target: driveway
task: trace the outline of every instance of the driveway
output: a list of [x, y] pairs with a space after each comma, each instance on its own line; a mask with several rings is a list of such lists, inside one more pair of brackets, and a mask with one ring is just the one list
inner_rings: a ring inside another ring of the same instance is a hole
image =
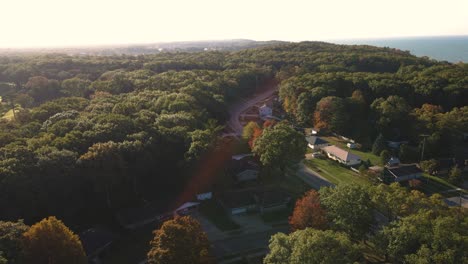
[[317, 190], [324, 186], [327, 187], [331, 187], [335, 186], [334, 184], [330, 182], [325, 178], [320, 175], [320, 174], [313, 170], [308, 167], [301, 161], [297, 170], [296, 175], [309, 185], [315, 189]]

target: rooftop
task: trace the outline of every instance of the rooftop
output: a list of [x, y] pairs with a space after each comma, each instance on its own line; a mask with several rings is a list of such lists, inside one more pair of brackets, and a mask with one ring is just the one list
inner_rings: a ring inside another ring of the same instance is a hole
[[329, 142], [320, 138], [321, 137], [313, 136], [310, 136], [306, 137], [307, 142], [312, 145], [317, 145], [328, 144]]
[[358, 159], [362, 159], [359, 156], [352, 153], [348, 151], [342, 149], [334, 145], [330, 146], [328, 146], [323, 148], [324, 151], [333, 155], [344, 161], [349, 161]]
[[387, 169], [390, 173], [396, 177], [403, 177], [409, 175], [420, 173], [422, 173], [422, 170], [418, 168], [415, 164], [412, 164], [408, 165], [402, 165], [395, 167], [388, 167]]

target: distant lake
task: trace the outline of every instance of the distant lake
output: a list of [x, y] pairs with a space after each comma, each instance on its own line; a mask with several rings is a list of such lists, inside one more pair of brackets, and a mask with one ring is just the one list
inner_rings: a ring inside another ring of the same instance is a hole
[[468, 36], [450, 36], [448, 37], [416, 37], [400, 38], [378, 39], [360, 39], [338, 40], [328, 41], [330, 42], [340, 44], [363, 44], [382, 47], [387, 47], [410, 51], [412, 55], [421, 56], [426, 56], [437, 60], [453, 62], [463, 62], [468, 63]]

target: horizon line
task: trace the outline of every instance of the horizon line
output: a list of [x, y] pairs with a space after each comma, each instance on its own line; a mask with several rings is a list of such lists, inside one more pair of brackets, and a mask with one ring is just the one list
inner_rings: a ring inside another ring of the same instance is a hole
[[437, 38], [460, 37], [468, 37], [468, 34], [456, 35], [451, 34], [449, 35], [423, 35], [401, 36], [377, 37], [367, 37], [345, 38], [336, 38], [308, 40], [282, 40], [278, 39], [262, 40], [258, 40], [246, 38], [237, 38], [215, 39], [182, 40], [156, 41], [149, 42], [119, 43], [86, 44], [66, 45], [36, 45], [38, 46], [4, 47], [0, 46], [0, 51], [13, 50], [39, 50], [72, 49], [81, 49], [104, 48], [116, 48], [146, 45], [166, 44], [181, 43], [219, 42], [228, 41], [241, 41], [264, 42], [276, 42], [274, 41], [294, 43], [307, 42], [326, 42], [334, 44], [334, 41], [366, 41], [383, 40], [400, 39], [423, 38]]

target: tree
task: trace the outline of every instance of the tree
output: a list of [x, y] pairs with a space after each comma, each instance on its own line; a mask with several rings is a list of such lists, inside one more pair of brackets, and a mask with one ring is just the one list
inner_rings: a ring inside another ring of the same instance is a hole
[[256, 122], [250, 121], [244, 126], [242, 134], [242, 138], [246, 141], [249, 141], [252, 137], [254, 133], [255, 129], [260, 129], [260, 127]]
[[381, 151], [380, 156], [380, 162], [384, 165], [386, 164], [391, 157], [391, 155], [389, 151], [384, 149], [384, 150]]
[[260, 159], [263, 165], [270, 167], [274, 167], [279, 168], [283, 173], [288, 164], [297, 162], [303, 158], [306, 152], [307, 144], [303, 135], [292, 128], [285, 122], [281, 122], [274, 126], [264, 129], [262, 134], [255, 142], [253, 151]]
[[380, 135], [376, 138], [372, 147], [372, 152], [376, 155], [380, 155], [382, 151], [386, 148], [385, 140], [382, 134], [378, 134]]
[[314, 124], [316, 128], [322, 129], [339, 133], [346, 134], [349, 123], [349, 116], [346, 109], [345, 100], [341, 98], [333, 96], [323, 97], [317, 104], [314, 114]]
[[301, 198], [297, 200], [294, 209], [292, 216], [289, 219], [289, 223], [293, 231], [297, 230], [301, 230], [310, 227], [316, 229], [325, 229], [327, 225], [327, 221], [326, 214], [325, 210], [321, 207], [319, 194], [314, 190], [310, 190]]
[[51, 216], [35, 224], [27, 231], [23, 235], [23, 246], [25, 258], [25, 263], [38, 264], [55, 264], [64, 263], [83, 264], [87, 263], [87, 259], [79, 237], [75, 234], [59, 220], [55, 217]]
[[425, 160], [420, 162], [420, 166], [422, 170], [430, 174], [433, 174], [437, 168], [438, 164], [437, 160], [433, 159], [429, 160]]
[[462, 175], [461, 171], [456, 164], [450, 171], [448, 180], [449, 178], [450, 183], [454, 184], [458, 184], [461, 183], [462, 179]]
[[360, 259], [362, 255], [360, 253], [357, 246], [353, 244], [347, 235], [343, 233], [335, 232], [330, 230], [324, 231], [308, 228], [304, 230], [299, 230], [287, 235], [280, 233], [272, 236], [269, 246], [270, 252], [264, 259], [264, 264], [281, 264], [285, 263], [292, 264], [304, 264], [302, 263], [315, 264], [354, 263]]
[[0, 264], [8, 264], [8, 260], [7, 259], [3, 257], [3, 252], [0, 251]]
[[211, 263], [211, 258], [209, 254], [209, 242], [206, 233], [204, 233], [199, 222], [190, 216], [183, 216], [165, 222], [160, 229], [154, 231], [154, 239], [150, 242], [151, 248], [147, 255], [148, 263], [153, 264], [172, 264], [176, 263], [185, 264], [198, 264]]
[[18, 220], [17, 222], [8, 222], [0, 221], [0, 252], [3, 252], [3, 256], [12, 264], [19, 263], [20, 259], [21, 259], [22, 255], [21, 241], [23, 233], [27, 231], [30, 228], [24, 224], [22, 220]]
[[[377, 236], [381, 249], [387, 252], [392, 262], [419, 263], [465, 263], [468, 258], [468, 245], [467, 241], [468, 229], [468, 218], [465, 211], [455, 212], [446, 211], [442, 214], [426, 209], [400, 219], [391, 223], [380, 231]], [[420, 262], [424, 260], [427, 262]]]
[[340, 184], [335, 188], [327, 187], [321, 188], [319, 192], [320, 194], [321, 202], [327, 212], [328, 217], [332, 223], [331, 226], [334, 230], [346, 232], [352, 239], [364, 239], [374, 221], [372, 205], [367, 187], [355, 184]]

